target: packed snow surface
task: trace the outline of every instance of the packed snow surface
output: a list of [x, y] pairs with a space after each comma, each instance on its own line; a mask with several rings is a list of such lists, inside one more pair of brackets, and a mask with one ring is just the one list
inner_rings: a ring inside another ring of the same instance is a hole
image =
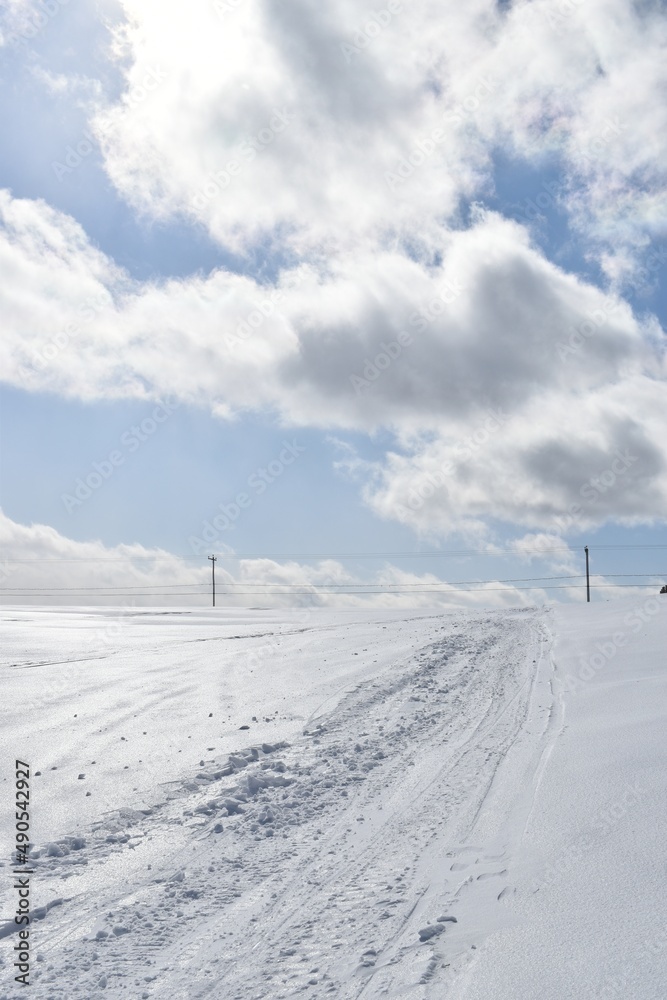
[[3, 610], [1, 860], [0, 998], [21, 995], [14, 978], [14, 760], [30, 764], [31, 858], [31, 998], [41, 1000], [222, 998], [232, 1000], [293, 997], [546, 1000], [610, 997], [664, 1000], [667, 977], [667, 895], [665, 888], [667, 659], [667, 597], [547, 609], [433, 613], [358, 611]]

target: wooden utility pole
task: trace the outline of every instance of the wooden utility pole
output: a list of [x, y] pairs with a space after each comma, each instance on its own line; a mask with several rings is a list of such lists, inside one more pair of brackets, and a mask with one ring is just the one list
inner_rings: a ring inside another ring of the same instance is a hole
[[590, 602], [590, 586], [589, 563], [589, 550], [588, 546], [585, 546], [586, 570], [587, 594], [587, 602]]
[[215, 595], [215, 563], [217, 558], [214, 555], [207, 558], [212, 562], [212, 606], [215, 607], [216, 606]]

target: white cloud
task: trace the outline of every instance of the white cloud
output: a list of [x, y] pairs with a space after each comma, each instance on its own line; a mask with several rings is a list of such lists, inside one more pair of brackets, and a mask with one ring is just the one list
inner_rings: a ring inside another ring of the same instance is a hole
[[79, 396], [143, 396], [150, 392], [231, 407], [274, 405], [293, 421], [355, 427], [440, 428], [443, 420], [461, 430], [492, 407], [513, 410], [547, 391], [582, 392], [609, 380], [661, 373], [660, 331], [655, 321], [637, 321], [627, 305], [551, 265], [530, 244], [526, 230], [493, 214], [481, 215], [471, 229], [449, 234], [442, 242], [443, 264], [429, 268], [396, 252], [333, 256], [324, 270], [306, 266], [283, 272], [275, 285], [261, 285], [253, 279], [220, 270], [207, 276], [138, 285], [90, 245], [74, 220], [38, 202], [12, 200], [6, 192], [0, 200], [0, 254], [9, 279], [3, 289], [7, 377], [36, 389], [49, 389]]
[[[437, 50], [448, 29], [445, 19], [430, 20], [430, 4], [403, 9], [351, 59], [346, 51], [367, 19], [352, 0], [340, 0], [325, 7], [309, 2], [271, 4], [246, 0], [227, 16], [218, 16], [213, 4], [170, 8], [166, 18], [163, 3], [124, 1], [127, 22], [118, 31], [118, 51], [126, 66], [127, 93], [116, 103], [99, 110], [97, 121], [110, 179], [133, 205], [157, 217], [183, 213], [202, 222], [222, 245], [242, 250], [266, 233], [298, 251], [352, 246], [396, 237], [427, 246], [437, 237], [438, 221], [454, 213], [461, 193], [473, 193], [488, 155], [463, 133], [438, 96], [442, 81], [442, 54]], [[392, 185], [384, 176], [396, 172], [406, 155], [423, 161], [416, 176]], [[437, 144], [428, 137], [435, 127], [442, 129]], [[463, 80], [459, 96], [469, 93]]]
[[[494, 154], [500, 150], [538, 166], [550, 160], [563, 170], [562, 199], [573, 221], [601, 258], [624, 245], [633, 252], [664, 231], [666, 214], [667, 108], [662, 96], [667, 80], [667, 23], [661, 5], [620, 0], [522, 0], [502, 6], [492, 0], [447, 6], [428, 0], [362, 10], [352, 0], [273, 2], [254, 0], [183, 5], [146, 0], [121, 0], [116, 18], [105, 12], [114, 37], [110, 49], [122, 82], [121, 93], [90, 92], [89, 103], [111, 181], [138, 211], [160, 219], [184, 215], [202, 224], [223, 246], [244, 251], [263, 239], [278, 251], [312, 255], [343, 249], [400, 247], [428, 259], [441, 242], [442, 228], [457, 224], [461, 200], [491, 191]], [[52, 0], [53, 16], [36, 2], [12, 0], [5, 13], [6, 25], [45, 24], [62, 9]]]
[[566, 535], [612, 521], [632, 525], [662, 520], [667, 499], [667, 458], [665, 451], [664, 383], [639, 374], [619, 384], [590, 389], [588, 393], [544, 392], [520, 407], [501, 425], [491, 419], [463, 438], [444, 433], [414, 446], [405, 453], [392, 453], [366, 490], [366, 499], [380, 516], [410, 525], [425, 536], [441, 537], [462, 530], [473, 539], [492, 537], [491, 522], [519, 525], [534, 530], [562, 527]]
[[592, 0], [564, 5], [560, 0], [523, 0], [504, 10], [492, 0], [445, 6], [424, 0], [374, 18], [349, 0], [336, 0], [325, 7], [308, 0], [288, 4], [246, 0], [230, 9], [212, 4], [184, 7], [144, 0], [122, 0], [126, 20], [117, 31], [117, 51], [125, 72], [126, 91], [119, 101], [99, 109], [97, 120], [110, 178], [134, 206], [158, 218], [183, 213], [201, 221], [222, 245], [242, 250], [263, 234], [298, 252], [400, 243], [428, 255], [440, 240], [441, 226], [455, 220], [461, 198], [489, 190], [492, 154], [498, 147], [536, 164], [556, 155], [570, 183], [564, 199], [576, 223], [594, 242], [618, 247], [620, 237], [632, 247], [664, 231], [667, 109], [661, 95], [667, 75], [667, 26], [661, 9], [620, 0]]
[[[367, 500], [382, 517], [398, 518], [423, 532], [443, 535], [459, 529], [480, 538], [490, 517], [538, 530], [574, 503], [582, 505], [581, 525], [663, 517], [665, 508], [664, 336], [654, 319], [637, 319], [626, 303], [556, 268], [532, 246], [525, 229], [494, 214], [480, 214], [470, 229], [451, 233], [442, 242], [442, 264], [429, 268], [396, 252], [344, 254], [332, 257], [326, 269], [306, 266], [283, 273], [273, 287], [228, 272], [142, 285], [133, 282], [87, 242], [76, 222], [41, 203], [13, 200], [5, 193], [0, 202], [5, 225], [0, 236], [0, 258], [10, 278], [4, 288], [6, 378], [29, 389], [46, 389], [84, 398], [173, 396], [227, 416], [249, 407], [277, 409], [286, 423], [367, 430], [387, 426], [396, 432], [401, 449], [375, 468], [366, 491]], [[590, 480], [613, 466], [617, 448], [636, 456], [610, 488], [591, 495]], [[409, 498], [425, 475], [448, 469], [436, 496], [414, 509]]]
[[[4, 604], [103, 605], [116, 606], [128, 611], [133, 607], [156, 606], [208, 606], [210, 566], [202, 556], [203, 566], [180, 558], [160, 549], [148, 549], [138, 544], [107, 546], [98, 541], [82, 542], [71, 540], [46, 525], [20, 525], [0, 512], [0, 544], [4, 555], [0, 568], [0, 594]], [[394, 608], [465, 606], [508, 607], [544, 602], [547, 594], [538, 588], [522, 591], [503, 583], [488, 583], [466, 594], [431, 574], [415, 575], [389, 565], [361, 581], [333, 559], [314, 564], [277, 563], [269, 559], [235, 559], [228, 553], [216, 563], [216, 588], [220, 607], [361, 607]]]
[[[617, 289], [638, 273], [637, 253], [663, 228], [667, 130], [664, 104], [666, 21], [658, 7], [621, 0], [535, 0], [502, 6], [485, 0], [443, 7], [432, 0], [393, 5], [390, 17], [363, 13], [352, 0], [275, 2], [254, 0], [183, 7], [150, 0], [122, 0], [124, 19], [115, 29], [114, 50], [124, 87], [120, 97], [93, 96], [94, 120], [109, 177], [131, 205], [152, 218], [194, 218], [223, 246], [242, 252], [261, 246], [286, 264], [273, 285], [221, 270], [178, 280], [136, 283], [93, 247], [75, 221], [41, 202], [0, 197], [4, 376], [15, 385], [87, 399], [174, 396], [228, 418], [248, 408], [276, 410], [286, 424], [395, 432], [396, 449], [366, 471], [365, 499], [377, 513], [438, 537], [457, 531], [488, 545], [491, 519], [539, 532], [577, 504], [579, 526], [663, 518], [665, 509], [664, 335], [654, 318], [634, 316], [626, 301], [554, 266], [532, 243], [527, 228], [477, 209], [464, 229], [461, 201], [491, 193], [493, 157], [499, 151], [538, 166], [556, 163], [564, 173], [559, 197], [588, 247]], [[421, 484], [451, 467], [431, 498], [410, 504]], [[617, 450], [636, 456], [622, 474], [612, 472]], [[603, 489], [594, 482], [605, 475], [615, 481]]]
[[[205, 570], [185, 563], [164, 550], [146, 548], [138, 544], [107, 547], [98, 541], [78, 542], [63, 536], [52, 527], [38, 524], [24, 525], [13, 521], [0, 511], [0, 543], [2, 550], [0, 569], [3, 603], [79, 604], [114, 603], [127, 606], [160, 603], [158, 599], [143, 599], [133, 595], [159, 589], [166, 592], [165, 581], [176, 577], [189, 589], [208, 580]], [[44, 593], [45, 597], [32, 599], [29, 592]], [[103, 600], [101, 594], [107, 591], [117, 595]]]

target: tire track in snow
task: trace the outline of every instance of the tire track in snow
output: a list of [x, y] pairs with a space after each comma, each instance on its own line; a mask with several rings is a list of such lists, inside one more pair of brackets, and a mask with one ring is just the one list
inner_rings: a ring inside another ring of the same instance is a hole
[[[339, 894], [348, 891], [348, 897], [346, 901], [348, 906], [350, 905], [349, 894], [350, 889], [354, 889], [357, 899], [361, 893], [363, 904], [359, 907], [361, 910], [368, 909], [366, 895], [359, 884], [364, 878], [368, 881], [368, 875], [364, 876], [364, 872], [368, 872], [369, 868], [374, 862], [372, 858], [365, 866], [362, 863], [364, 854], [369, 852], [364, 852], [361, 854], [357, 853], [357, 857], [354, 859], [357, 869], [353, 877], [343, 881], [338, 890]], [[418, 800], [420, 796], [427, 796], [428, 791], [438, 778], [438, 777], [428, 780], [418, 794], [414, 797], [413, 801]], [[459, 754], [455, 760], [450, 760], [448, 770], [452, 771], [464, 756], [468, 746], [461, 748], [459, 744]], [[387, 840], [387, 836], [382, 837], [381, 833], [369, 843], [368, 847], [371, 854], [376, 854], [378, 849], [378, 840]], [[399, 812], [398, 819], [398, 825], [402, 823], [409, 828], [415, 825], [414, 820], [414, 816], [405, 818]], [[468, 742], [472, 742], [482, 722], [478, 721], [474, 723], [472, 731], [468, 736]], [[416, 861], [420, 852], [419, 850], [414, 852]], [[347, 856], [345, 863], [350, 864], [351, 858]], [[330, 877], [332, 873], [326, 872], [325, 876]], [[405, 917], [403, 924], [409, 918]], [[316, 984], [310, 983], [309, 985], [312, 987]], [[405, 834], [403, 831], [403, 839], [405, 839]], [[335, 988], [340, 989], [340, 984]], [[424, 844], [420, 844], [421, 850]], [[298, 931], [297, 926], [293, 930]], [[488, 705], [486, 710], [488, 713]], [[435, 833], [435, 829], [431, 832]]]
[[[464, 925], [448, 923], [430, 942], [420, 943], [417, 929], [458, 912], [465, 894], [503, 890], [497, 878], [466, 880], [451, 874], [452, 852], [476, 824], [502, 758], [521, 733], [531, 691], [526, 676], [538, 614], [468, 615], [456, 622], [443, 615], [442, 637], [343, 697], [327, 714], [316, 710], [302, 738], [290, 747], [247, 747], [231, 755], [225, 767], [205, 765], [191, 781], [172, 784], [169, 798], [142, 814], [119, 811], [92, 830], [81, 860], [92, 866], [100, 862], [102, 875], [134, 854], [132, 890], [101, 889], [97, 907], [77, 919], [65, 913], [53, 923], [50, 970], [33, 984], [34, 1000], [86, 1000], [103, 988], [108, 997], [228, 997], [232, 1000], [288, 997], [307, 989], [309, 997], [368, 997], [435, 984], [448, 957], [443, 945]], [[56, 884], [71, 870], [67, 857], [36, 858]], [[154, 844], [161, 844], [159, 865], [139, 878], [143, 855], [155, 860]], [[88, 889], [76, 897], [84, 912]], [[76, 984], [72, 986], [74, 962], [79, 962]]]

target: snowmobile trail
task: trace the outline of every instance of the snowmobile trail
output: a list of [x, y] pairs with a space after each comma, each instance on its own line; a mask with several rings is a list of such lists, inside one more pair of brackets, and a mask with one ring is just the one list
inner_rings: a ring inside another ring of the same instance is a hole
[[145, 809], [111, 809], [79, 837], [39, 845], [32, 858], [39, 876], [65, 902], [49, 911], [40, 931], [41, 962], [31, 990], [35, 1000], [85, 1000], [103, 991], [106, 997], [256, 1000], [296, 996], [368, 1000], [378, 997], [435, 998], [454, 996], [484, 939], [512, 920], [512, 870], [550, 750], [562, 727], [562, 699], [550, 652], [549, 611], [526, 611], [430, 616], [410, 654], [400, 653], [388, 667], [339, 684], [306, 715], [301, 733], [291, 740], [252, 743], [240, 732], [237, 747], [224, 757], [206, 758], [192, 774], [168, 783]]

